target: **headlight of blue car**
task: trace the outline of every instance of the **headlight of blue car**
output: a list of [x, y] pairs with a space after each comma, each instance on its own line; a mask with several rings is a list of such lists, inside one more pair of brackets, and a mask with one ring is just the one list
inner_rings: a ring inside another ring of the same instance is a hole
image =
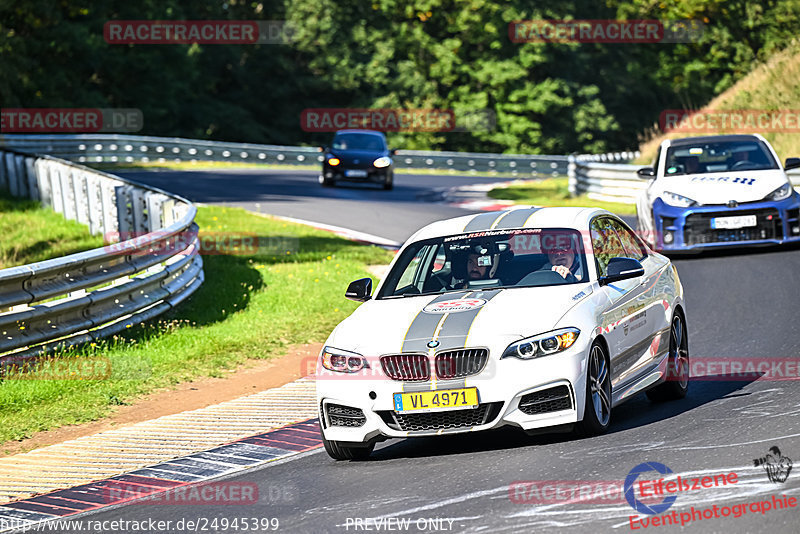
[[765, 198], [765, 200], [772, 201], [778, 201], [787, 198], [791, 195], [793, 189], [791, 184], [787, 183], [768, 194]]
[[671, 192], [665, 191], [661, 196], [662, 199], [666, 204], [677, 207], [689, 207], [697, 204], [696, 201], [684, 196], [676, 194]]

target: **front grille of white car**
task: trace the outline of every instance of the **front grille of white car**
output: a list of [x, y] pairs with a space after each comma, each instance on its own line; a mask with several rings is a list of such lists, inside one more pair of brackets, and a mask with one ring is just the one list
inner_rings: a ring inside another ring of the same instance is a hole
[[430, 379], [430, 365], [427, 356], [422, 354], [400, 354], [383, 356], [380, 359], [384, 373], [393, 380], [406, 381], [426, 381]]
[[[457, 379], [477, 374], [481, 372], [488, 362], [489, 351], [483, 347], [476, 349], [462, 349], [450, 350], [439, 353], [435, 356], [434, 364], [436, 375], [439, 379]], [[383, 356], [380, 359], [384, 373], [391, 379], [401, 381], [428, 381], [431, 375], [430, 362], [428, 356], [421, 354], [399, 354]]]
[[454, 410], [426, 413], [414, 413], [400, 414], [394, 411], [381, 411], [377, 412], [388, 426], [394, 430], [410, 432], [435, 431], [449, 429], [467, 428], [487, 424], [494, 420], [499, 413], [503, 403], [499, 402], [481, 404], [473, 409]]
[[520, 399], [519, 406], [520, 411], [528, 415], [535, 415], [570, 409], [572, 408], [572, 402], [569, 388], [565, 385], [561, 385], [525, 395]]
[[485, 366], [488, 360], [489, 351], [486, 349], [459, 349], [440, 353], [435, 356], [435, 368], [438, 379], [449, 379], [467, 377], [481, 372]]
[[328, 419], [330, 426], [357, 427], [363, 426], [366, 422], [366, 417], [361, 409], [334, 404], [327, 404], [326, 408]]

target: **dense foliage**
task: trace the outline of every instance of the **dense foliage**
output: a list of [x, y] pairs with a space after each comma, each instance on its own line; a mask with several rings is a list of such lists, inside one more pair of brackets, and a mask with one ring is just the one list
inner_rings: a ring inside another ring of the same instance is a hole
[[[393, 147], [544, 153], [634, 148], [639, 134], [656, 122], [662, 109], [702, 105], [791, 40], [800, 20], [800, 0], [675, 0], [661, 3], [651, 0], [563, 0], [550, 2], [467, 0], [148, 0], [131, 2], [116, 0], [0, 0], [0, 104], [4, 107], [135, 107], [144, 111], [144, 134], [283, 144], [320, 144], [330, 136], [301, 130], [301, 110], [313, 107], [491, 109], [497, 116], [496, 129], [481, 132], [392, 134]], [[289, 45], [109, 45], [103, 38], [103, 25], [107, 20], [289, 20], [296, 26], [296, 39]], [[507, 28], [512, 20], [581, 19], [703, 19], [706, 30], [697, 42], [674, 44], [512, 43]]]

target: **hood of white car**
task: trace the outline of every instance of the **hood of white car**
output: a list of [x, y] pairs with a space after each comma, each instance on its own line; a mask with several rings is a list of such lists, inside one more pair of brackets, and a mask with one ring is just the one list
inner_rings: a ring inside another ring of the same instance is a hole
[[714, 173], [680, 176], [667, 176], [659, 180], [660, 191], [667, 191], [687, 197], [701, 204], [725, 204], [730, 201], [735, 201], [739, 203], [758, 201], [788, 181], [783, 170], [770, 170]]
[[563, 315], [592, 292], [590, 283], [542, 287], [453, 292], [440, 295], [420, 296], [367, 301], [337, 327], [329, 341], [334, 347], [372, 356], [404, 352], [427, 352], [430, 342], [437, 343], [436, 350], [452, 348], [489, 346], [501, 338], [518, 338], [552, 330]]

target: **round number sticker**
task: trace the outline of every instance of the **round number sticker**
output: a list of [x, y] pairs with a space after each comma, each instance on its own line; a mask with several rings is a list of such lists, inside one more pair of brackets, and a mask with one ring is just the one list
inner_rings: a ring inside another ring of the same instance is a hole
[[449, 313], [473, 310], [477, 309], [485, 305], [487, 301], [483, 299], [455, 299], [457, 300], [444, 301], [431, 304], [423, 308], [423, 312], [430, 313]]

